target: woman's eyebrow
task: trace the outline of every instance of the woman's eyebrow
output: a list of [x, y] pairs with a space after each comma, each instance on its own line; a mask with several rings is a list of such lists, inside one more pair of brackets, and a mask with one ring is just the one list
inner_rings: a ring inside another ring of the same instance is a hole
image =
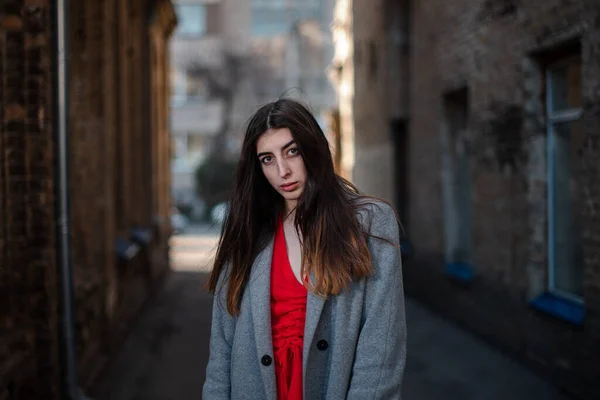
[[[294, 144], [295, 144], [295, 140], [291, 140], [291, 141], [284, 145], [281, 149], [284, 150]], [[271, 152], [260, 152], [262, 153], [258, 153], [257, 156], [259, 158], [262, 156], [272, 154]]]
[[258, 153], [257, 156], [259, 159], [261, 156], [273, 154], [270, 152], [260, 152], [262, 153]]
[[281, 149], [284, 150], [290, 146], [294, 144], [295, 144], [295, 140], [292, 139], [291, 141], [284, 145]]

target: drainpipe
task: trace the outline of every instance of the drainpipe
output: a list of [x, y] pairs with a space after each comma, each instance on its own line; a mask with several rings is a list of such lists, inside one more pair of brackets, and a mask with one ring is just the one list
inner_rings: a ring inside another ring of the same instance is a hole
[[57, 262], [59, 273], [59, 344], [61, 387], [62, 398], [68, 400], [79, 400], [76, 348], [75, 343], [74, 296], [70, 238], [69, 169], [69, 156], [68, 149], [69, 127], [68, 123], [69, 117], [68, 41], [68, 0], [56, 0], [52, 3], [52, 28], [53, 60], [52, 64], [53, 116], [53, 123], [55, 144], [54, 168], [55, 172], [56, 228], [56, 244]]

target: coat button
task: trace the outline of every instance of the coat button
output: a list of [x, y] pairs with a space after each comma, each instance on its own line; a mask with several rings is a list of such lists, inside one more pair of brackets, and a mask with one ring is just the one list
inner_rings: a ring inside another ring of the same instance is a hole
[[317, 349], [321, 351], [325, 351], [328, 347], [328, 342], [325, 340], [319, 340], [317, 344]]
[[261, 361], [262, 365], [266, 366], [270, 366], [272, 363], [272, 358], [268, 355], [263, 355], [263, 358], [262, 356]]

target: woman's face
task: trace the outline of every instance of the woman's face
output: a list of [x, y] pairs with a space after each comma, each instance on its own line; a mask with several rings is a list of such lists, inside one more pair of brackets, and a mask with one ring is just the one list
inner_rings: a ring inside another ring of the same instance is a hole
[[263, 173], [273, 188], [285, 198], [286, 210], [289, 212], [295, 207], [299, 198], [303, 191], [306, 180], [306, 169], [298, 148], [288, 128], [268, 130], [260, 136], [257, 142], [257, 156], [261, 165]]

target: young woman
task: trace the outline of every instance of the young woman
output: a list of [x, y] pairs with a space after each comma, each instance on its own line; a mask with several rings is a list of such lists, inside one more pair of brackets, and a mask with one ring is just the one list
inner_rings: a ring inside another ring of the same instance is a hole
[[395, 213], [385, 202], [360, 195], [355, 187], [335, 173], [328, 143], [316, 120], [306, 107], [293, 100], [282, 99], [261, 107], [249, 121], [236, 174], [228, 216], [225, 221], [209, 285], [214, 294], [210, 351], [203, 393], [203, 399], [301, 400], [334, 399], [399, 399], [406, 354], [406, 331], [398, 225]]

